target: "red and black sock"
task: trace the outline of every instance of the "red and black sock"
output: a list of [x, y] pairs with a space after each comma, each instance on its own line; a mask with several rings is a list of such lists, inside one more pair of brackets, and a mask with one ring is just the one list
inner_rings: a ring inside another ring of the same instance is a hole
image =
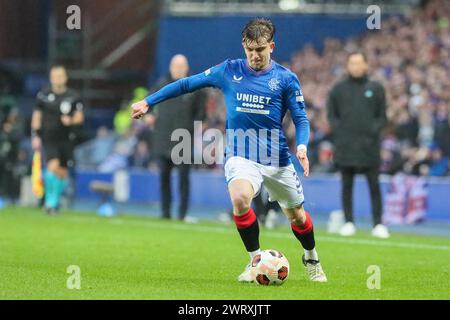
[[309, 214], [305, 211], [306, 219], [305, 224], [304, 222], [303, 226], [298, 226], [294, 224], [290, 224], [293, 232], [296, 237], [301, 243], [302, 247], [307, 250], [311, 250], [315, 248], [315, 241], [314, 236], [313, 225], [312, 220]]
[[234, 215], [233, 217], [239, 233], [247, 251], [250, 252], [260, 249], [259, 238], [259, 225], [254, 211], [251, 208], [248, 212], [243, 215], [239, 216]]

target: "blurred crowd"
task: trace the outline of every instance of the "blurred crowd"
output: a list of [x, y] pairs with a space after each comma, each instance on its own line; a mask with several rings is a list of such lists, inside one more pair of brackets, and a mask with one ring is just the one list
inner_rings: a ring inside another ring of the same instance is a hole
[[[333, 165], [333, 141], [327, 121], [326, 108], [326, 101], [330, 87], [346, 73], [345, 66], [346, 58], [349, 52], [362, 49], [368, 57], [371, 77], [381, 82], [385, 88], [388, 102], [387, 117], [389, 122], [384, 131], [381, 151], [382, 159], [381, 172], [387, 174], [402, 172], [415, 175], [443, 176], [449, 174], [450, 138], [450, 2], [442, 0], [429, 2], [423, 9], [413, 10], [404, 16], [394, 16], [382, 19], [381, 30], [369, 32], [362, 37], [344, 42], [334, 39], [326, 39], [322, 53], [318, 53], [314, 48], [308, 46], [296, 54], [287, 65], [299, 76], [307, 102], [308, 111], [311, 127], [310, 153], [312, 158], [312, 172], [331, 172], [335, 169]], [[293, 140], [293, 124], [288, 124], [287, 131]]]
[[105, 126], [101, 126], [97, 129], [96, 136], [92, 139], [81, 144], [75, 148], [74, 156], [77, 166], [90, 169], [95, 169], [100, 172], [111, 172], [132, 167], [146, 169], [155, 164], [153, 160], [151, 151], [152, 141], [152, 134], [154, 122], [152, 117], [150, 116], [141, 121], [132, 121], [130, 114], [130, 107], [132, 103], [139, 101], [145, 98], [150, 92], [144, 87], [139, 87], [134, 90], [131, 101], [123, 101], [121, 107], [114, 117], [112, 130]]
[[24, 127], [24, 123], [16, 106], [17, 102], [13, 87], [14, 81], [12, 75], [5, 70], [0, 69], [0, 208], [4, 205], [3, 198], [8, 198], [15, 201], [19, 198], [20, 190], [20, 184], [21, 178], [29, 173], [30, 169], [28, 155], [23, 147]]

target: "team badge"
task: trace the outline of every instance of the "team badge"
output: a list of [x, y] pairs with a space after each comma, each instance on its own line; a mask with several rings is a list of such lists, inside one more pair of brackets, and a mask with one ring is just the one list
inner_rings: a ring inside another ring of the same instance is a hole
[[72, 106], [70, 102], [68, 101], [63, 101], [60, 105], [60, 110], [62, 114], [66, 115], [70, 113]]
[[273, 78], [268, 82], [269, 88], [273, 91], [278, 90], [279, 88], [280, 81], [278, 80], [279, 79]]

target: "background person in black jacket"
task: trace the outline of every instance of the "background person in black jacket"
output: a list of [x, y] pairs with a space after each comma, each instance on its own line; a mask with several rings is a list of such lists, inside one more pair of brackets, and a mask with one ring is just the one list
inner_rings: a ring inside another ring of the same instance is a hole
[[349, 55], [347, 63], [348, 76], [334, 86], [330, 93], [327, 105], [329, 121], [332, 129], [335, 142], [335, 160], [340, 169], [342, 176], [342, 199], [346, 222], [339, 233], [344, 236], [351, 236], [357, 231], [353, 222], [353, 185], [354, 175], [360, 173], [365, 175], [369, 185], [372, 206], [373, 226], [372, 235], [381, 238], [389, 238], [389, 233], [387, 229], [382, 223], [382, 204], [380, 188], [378, 179], [380, 163], [380, 150], [381, 132], [386, 123], [386, 102], [384, 89], [380, 83], [370, 80], [368, 76], [368, 63], [365, 55], [359, 51]]
[[[197, 91], [161, 103], [157, 105], [154, 111], [156, 118], [155, 126], [153, 136], [153, 147], [154, 153], [159, 159], [159, 164], [161, 175], [161, 195], [162, 217], [166, 219], [171, 219], [171, 205], [172, 201], [171, 186], [171, 172], [174, 166], [175, 166], [171, 159], [172, 148], [180, 142], [178, 141], [171, 141], [171, 133], [177, 129], [188, 129], [193, 138], [194, 125], [194, 121], [203, 121], [206, 115], [205, 110], [205, 95], [203, 91]], [[190, 164], [183, 164], [177, 165], [179, 176], [179, 184], [180, 202], [178, 210], [178, 218], [187, 222], [195, 222], [195, 220], [186, 216], [188, 208], [189, 196], [189, 178]], [[166, 77], [160, 80], [150, 92], [155, 92], [166, 85], [179, 79], [186, 77], [189, 71], [188, 59], [182, 55], [176, 55], [171, 59], [170, 66], [170, 74]]]

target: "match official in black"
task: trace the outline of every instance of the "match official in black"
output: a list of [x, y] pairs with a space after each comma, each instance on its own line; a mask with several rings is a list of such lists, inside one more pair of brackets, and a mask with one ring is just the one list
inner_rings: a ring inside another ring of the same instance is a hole
[[355, 52], [348, 55], [347, 66], [348, 75], [333, 87], [327, 100], [328, 118], [332, 129], [335, 145], [335, 161], [340, 169], [342, 177], [342, 201], [346, 222], [339, 232], [343, 236], [350, 236], [355, 234], [356, 230], [353, 217], [353, 183], [355, 174], [364, 174], [367, 179], [370, 191], [372, 210], [373, 224], [372, 235], [381, 238], [389, 238], [389, 233], [387, 229], [382, 223], [382, 202], [378, 176], [379, 178], [381, 132], [386, 123], [386, 102], [384, 89], [380, 83], [369, 79], [368, 72], [368, 61], [363, 52]]
[[68, 77], [65, 67], [57, 64], [50, 69], [50, 87], [42, 90], [38, 93], [36, 106], [33, 112], [32, 117], [31, 129], [32, 135], [32, 146], [35, 151], [40, 150], [42, 145], [47, 165], [44, 175], [45, 201], [45, 208], [48, 214], [53, 214], [57, 212], [60, 206], [60, 200], [63, 193], [68, 184], [68, 168], [73, 166], [73, 150], [78, 130], [84, 121], [83, 106], [79, 94], [75, 91], [67, 87]]

